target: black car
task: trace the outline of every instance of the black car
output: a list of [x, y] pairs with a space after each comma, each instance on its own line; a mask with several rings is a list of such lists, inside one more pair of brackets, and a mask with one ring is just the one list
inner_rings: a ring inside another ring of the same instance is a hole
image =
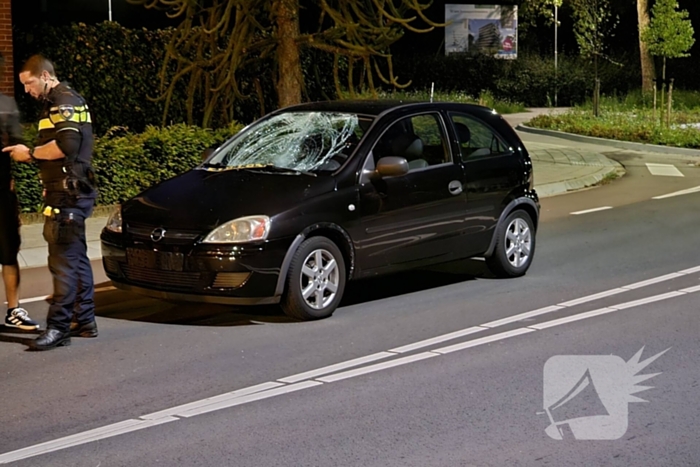
[[347, 281], [471, 257], [483, 257], [495, 276], [510, 277], [525, 275], [533, 259], [539, 210], [530, 157], [519, 137], [498, 113], [480, 106], [451, 103], [410, 103], [375, 101], [344, 101], [305, 104], [281, 109], [248, 126], [208, 156], [200, 166], [151, 188], [124, 203], [111, 217], [101, 235], [104, 269], [116, 287], [160, 298], [243, 305], [280, 303], [286, 314], [299, 319], [316, 319], [330, 316], [340, 302]]

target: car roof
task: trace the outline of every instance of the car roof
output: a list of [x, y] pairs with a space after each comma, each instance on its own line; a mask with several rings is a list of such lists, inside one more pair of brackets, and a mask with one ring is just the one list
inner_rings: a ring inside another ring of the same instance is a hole
[[390, 100], [346, 100], [326, 101], [306, 103], [280, 109], [275, 113], [290, 111], [332, 111], [362, 114], [375, 116], [379, 115], [388, 110], [416, 108], [458, 110], [462, 110], [473, 113], [493, 112], [488, 108], [473, 104], [446, 102], [409, 101], [405, 100]]

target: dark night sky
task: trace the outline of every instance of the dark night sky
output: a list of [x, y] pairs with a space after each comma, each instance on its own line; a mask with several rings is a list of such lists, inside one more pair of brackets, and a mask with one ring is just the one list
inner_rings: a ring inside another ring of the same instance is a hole
[[[44, 22], [55, 24], [65, 24], [73, 22], [97, 23], [108, 19], [109, 0], [13, 0], [13, 20], [18, 27]], [[163, 11], [147, 10], [143, 6], [130, 4], [125, 0], [111, 0], [112, 19], [125, 27], [144, 27], [153, 28], [176, 25], [180, 19], [169, 20]], [[611, 42], [618, 48], [617, 52], [623, 52], [637, 47], [636, 0], [610, 0], [613, 12], [621, 16], [615, 39]], [[439, 29], [425, 36], [407, 33], [406, 38], [394, 47], [394, 53], [405, 51], [428, 53], [440, 53], [444, 32]], [[567, 0], [564, 0], [564, 4], [560, 11], [559, 47], [560, 53], [578, 53], [577, 47], [571, 29], [571, 19], [567, 17]], [[696, 46], [692, 49], [696, 53], [700, 53], [700, 0], [678, 0], [680, 8], [688, 10], [695, 25]], [[553, 48], [553, 26], [537, 28], [534, 40], [530, 36], [530, 43], [536, 46], [535, 52], [546, 53]], [[444, 3], [480, 3], [475, 0], [437, 0], [428, 11], [428, 16], [439, 21], [444, 20]], [[521, 0], [495, 0], [487, 3], [519, 3]], [[302, 5], [307, 2], [301, 0]]]

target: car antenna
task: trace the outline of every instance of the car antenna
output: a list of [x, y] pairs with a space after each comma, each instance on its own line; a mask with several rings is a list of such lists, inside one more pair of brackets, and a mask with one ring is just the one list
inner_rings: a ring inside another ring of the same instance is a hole
[[431, 89], [430, 96], [430, 100], [431, 104], [433, 102], [434, 86], [434, 82], [431, 82]]

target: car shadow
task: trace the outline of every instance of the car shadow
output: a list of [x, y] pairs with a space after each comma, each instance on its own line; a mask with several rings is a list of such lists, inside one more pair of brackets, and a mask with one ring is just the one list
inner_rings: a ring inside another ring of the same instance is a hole
[[375, 278], [352, 281], [348, 283], [340, 307], [362, 304], [368, 302], [441, 287], [482, 278], [494, 278], [483, 261], [471, 260], [461, 260], [424, 269], [418, 269]]
[[[204, 303], [180, 302], [157, 299], [119, 290], [107, 290], [95, 295], [96, 313], [98, 317], [160, 324], [221, 327], [244, 326], [267, 324], [291, 324], [300, 322], [285, 315], [278, 305], [262, 305], [245, 307]], [[463, 260], [424, 269], [420, 269], [374, 278], [348, 282], [340, 308], [451, 285], [480, 278], [493, 278], [483, 261]], [[95, 285], [97, 289], [109, 287], [110, 282]]]

